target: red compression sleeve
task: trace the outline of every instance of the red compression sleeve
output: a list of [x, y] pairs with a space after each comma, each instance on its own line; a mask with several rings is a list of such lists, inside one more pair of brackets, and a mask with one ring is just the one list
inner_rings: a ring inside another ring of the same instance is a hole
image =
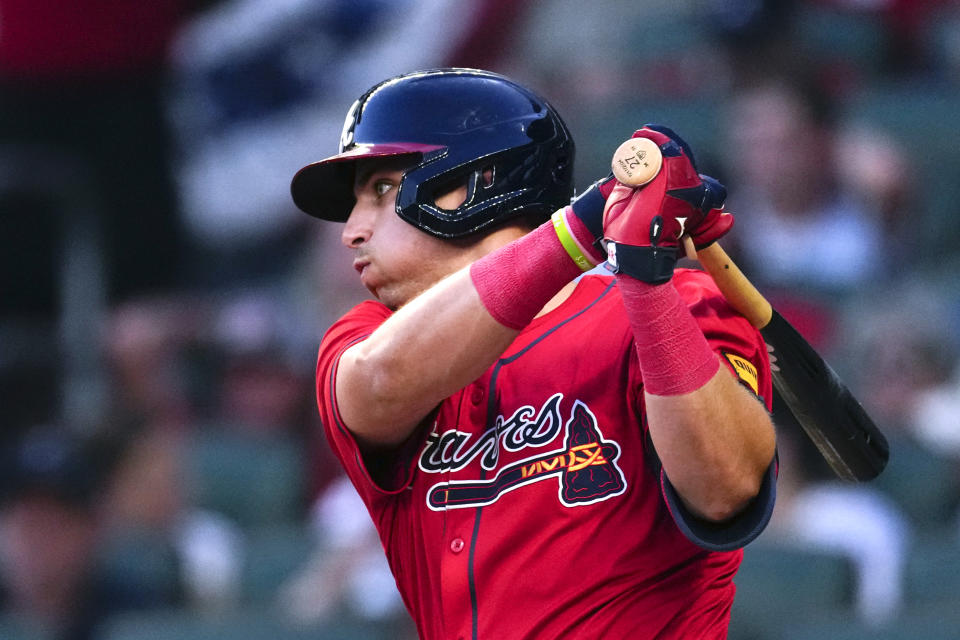
[[633, 330], [644, 387], [647, 393], [664, 396], [685, 394], [699, 389], [715, 375], [720, 365], [719, 358], [712, 350], [688, 308], [671, 282], [660, 285], [652, 285], [622, 274], [617, 280], [626, 311]]
[[[519, 330], [528, 324], [542, 308], [562, 287], [582, 273], [562, 245], [551, 222], [547, 222], [524, 236], [488, 254], [471, 265], [470, 276], [484, 306], [494, 319], [505, 326]], [[583, 224], [577, 220], [573, 224]]]

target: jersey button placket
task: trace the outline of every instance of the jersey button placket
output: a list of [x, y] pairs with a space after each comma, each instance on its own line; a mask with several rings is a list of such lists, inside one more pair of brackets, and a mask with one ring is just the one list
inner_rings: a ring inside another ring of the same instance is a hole
[[471, 391], [470, 396], [471, 403], [475, 406], [479, 406], [484, 400], [486, 395], [485, 390], [482, 385], [474, 385]]
[[441, 586], [443, 594], [459, 594], [455, 596], [447, 596], [442, 598], [442, 613], [444, 617], [446, 629], [452, 638], [465, 635], [469, 637], [470, 626], [472, 618], [470, 598], [459, 595], [469, 593], [468, 570], [469, 549], [467, 543], [458, 527], [452, 531], [453, 535], [447, 539], [441, 563]]

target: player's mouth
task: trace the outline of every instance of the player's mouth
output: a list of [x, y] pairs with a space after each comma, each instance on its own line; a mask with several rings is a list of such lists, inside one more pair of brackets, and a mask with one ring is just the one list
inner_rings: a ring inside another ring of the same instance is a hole
[[376, 284], [375, 279], [376, 270], [371, 268], [372, 264], [370, 260], [365, 258], [357, 258], [353, 263], [354, 269], [358, 272], [361, 284], [372, 293], [375, 293]]

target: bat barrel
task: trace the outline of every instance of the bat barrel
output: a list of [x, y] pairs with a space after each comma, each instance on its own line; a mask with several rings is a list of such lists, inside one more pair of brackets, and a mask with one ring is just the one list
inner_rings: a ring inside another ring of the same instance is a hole
[[889, 458], [889, 445], [883, 434], [830, 366], [784, 318], [774, 311], [771, 320], [761, 331], [765, 340], [774, 347], [779, 369], [772, 375], [776, 389], [807, 434], [839, 477], [852, 481], [872, 480], [882, 472]]

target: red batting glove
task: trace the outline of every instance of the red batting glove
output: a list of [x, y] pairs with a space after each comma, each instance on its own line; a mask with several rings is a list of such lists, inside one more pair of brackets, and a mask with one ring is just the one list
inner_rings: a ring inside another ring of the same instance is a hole
[[734, 216], [729, 212], [723, 210], [724, 202], [726, 195], [726, 188], [712, 177], [700, 173], [701, 178], [707, 190], [707, 195], [705, 199], [705, 205], [708, 209], [702, 222], [693, 226], [688, 218], [686, 225], [686, 231], [691, 237], [697, 250], [701, 250], [712, 244], [727, 233], [732, 227], [734, 223]]
[[727, 232], [732, 225], [733, 217], [722, 213], [722, 204], [727, 192], [720, 182], [697, 174], [691, 149], [681, 138], [668, 128], [655, 125], [647, 125], [635, 133], [633, 137], [644, 137], [656, 142], [663, 156], [662, 168], [653, 181], [641, 188], [633, 188], [617, 183], [606, 202], [603, 219], [603, 228], [609, 262], [615, 273], [627, 275], [651, 284], [661, 284], [670, 280], [680, 251], [680, 237], [688, 231], [703, 248]]

